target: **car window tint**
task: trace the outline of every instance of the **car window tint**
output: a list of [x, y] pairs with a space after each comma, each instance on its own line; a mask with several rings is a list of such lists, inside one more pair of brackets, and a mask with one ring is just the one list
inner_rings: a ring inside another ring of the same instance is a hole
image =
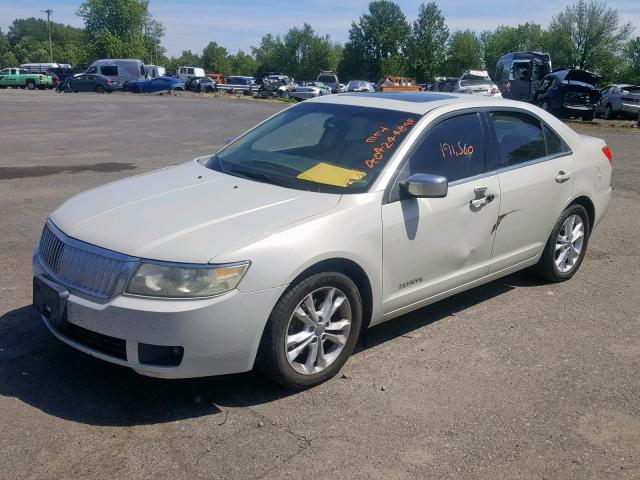
[[445, 120], [431, 130], [411, 154], [405, 168], [406, 176], [418, 173], [424, 173], [445, 176], [450, 182], [474, 176], [483, 172], [485, 152], [483, 135], [478, 115], [474, 113], [459, 116]]
[[257, 150], [276, 151], [287, 148], [287, 149], [319, 144], [321, 138], [325, 130], [324, 125], [327, 119], [331, 118], [332, 114], [329, 112], [312, 112], [299, 118], [297, 122], [292, 122], [284, 125], [280, 128], [274, 130], [253, 144], [252, 149]]
[[118, 67], [116, 66], [103, 66], [102, 65], [101, 70], [102, 75], [111, 76], [118, 76]]
[[544, 135], [546, 143], [546, 149], [547, 155], [553, 155], [566, 152], [569, 150], [565, 143], [548, 127], [545, 124], [543, 127], [544, 131]]
[[545, 141], [540, 122], [539, 120], [527, 114], [500, 112], [493, 112], [491, 116], [493, 127], [497, 138], [499, 154], [499, 168], [513, 165], [544, 157], [546, 153]]
[[194, 74], [194, 70], [193, 68], [189, 68], [187, 72], [189, 74]]

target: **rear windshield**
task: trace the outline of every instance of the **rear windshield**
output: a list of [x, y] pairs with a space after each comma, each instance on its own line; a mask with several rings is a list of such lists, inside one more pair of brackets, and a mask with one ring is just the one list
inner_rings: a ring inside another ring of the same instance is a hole
[[624, 86], [626, 87], [622, 87], [621, 89], [623, 93], [640, 93], [640, 86]]
[[284, 111], [256, 128], [223, 149], [210, 159], [206, 166], [217, 171], [292, 188], [325, 192], [350, 193], [361, 192], [369, 187], [418, 121], [421, 115], [398, 111], [358, 106], [304, 103]]
[[486, 78], [474, 77], [469, 77], [471, 78], [467, 78], [460, 80], [460, 85], [463, 86], [486, 85], [489, 85], [493, 83], [490, 79]]

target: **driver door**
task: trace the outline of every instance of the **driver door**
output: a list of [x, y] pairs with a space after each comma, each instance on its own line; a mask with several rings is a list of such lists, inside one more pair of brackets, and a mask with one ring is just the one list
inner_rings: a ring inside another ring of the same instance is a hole
[[[485, 158], [488, 153], [485, 131], [479, 113], [468, 110], [445, 119], [427, 130], [410, 153], [389, 193], [388, 201], [382, 208], [383, 238], [383, 313], [397, 315], [417, 304], [488, 275], [500, 200], [500, 190], [497, 175], [485, 175]], [[410, 198], [402, 195], [400, 183], [417, 172], [445, 176], [449, 181], [448, 194], [443, 198]]]

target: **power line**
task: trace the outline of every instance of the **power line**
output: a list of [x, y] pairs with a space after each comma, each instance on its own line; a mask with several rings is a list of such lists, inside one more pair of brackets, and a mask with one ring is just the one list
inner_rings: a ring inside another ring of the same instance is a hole
[[49, 43], [50, 63], [52, 63], [52, 46], [51, 33], [50, 18], [53, 13], [53, 9], [47, 9], [40, 12], [48, 14], [47, 15], [48, 35], [49, 39]]

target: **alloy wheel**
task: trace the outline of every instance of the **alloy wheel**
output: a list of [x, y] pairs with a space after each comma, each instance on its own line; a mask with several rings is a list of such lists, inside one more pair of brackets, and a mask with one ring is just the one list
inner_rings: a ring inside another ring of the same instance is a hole
[[570, 215], [564, 222], [556, 239], [555, 252], [555, 263], [560, 273], [568, 273], [574, 268], [582, 252], [584, 241], [584, 223], [582, 219], [579, 215]]
[[304, 375], [308, 375], [320, 373], [332, 364], [339, 356], [346, 345], [351, 327], [352, 317], [352, 310], [347, 296], [340, 290], [334, 287], [322, 287], [306, 295], [294, 310], [288, 323], [285, 339], [285, 352], [288, 363], [297, 372]]

